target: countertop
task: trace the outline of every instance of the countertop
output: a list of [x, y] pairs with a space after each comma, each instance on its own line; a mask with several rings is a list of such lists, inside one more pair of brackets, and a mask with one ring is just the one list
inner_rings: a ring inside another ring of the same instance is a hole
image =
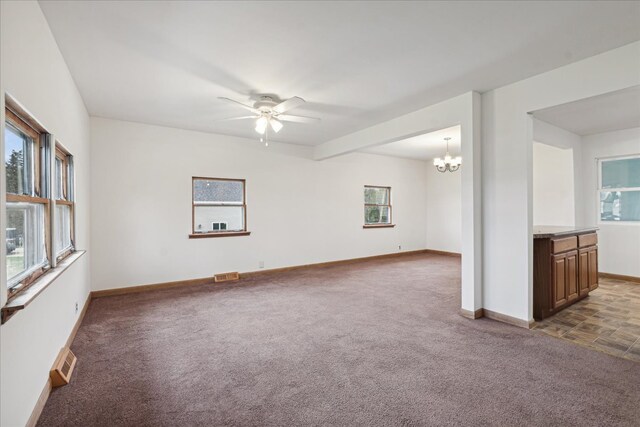
[[591, 227], [585, 226], [533, 226], [533, 238], [546, 238], [562, 236], [567, 235], [575, 235], [598, 231], [598, 227], [592, 226]]

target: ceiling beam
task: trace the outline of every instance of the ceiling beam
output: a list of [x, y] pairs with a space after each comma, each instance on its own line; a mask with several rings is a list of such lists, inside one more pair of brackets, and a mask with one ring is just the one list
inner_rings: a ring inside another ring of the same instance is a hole
[[464, 111], [468, 107], [470, 92], [439, 103], [364, 129], [323, 143], [314, 148], [314, 160], [322, 160], [401, 140], [442, 129], [460, 124], [460, 111]]

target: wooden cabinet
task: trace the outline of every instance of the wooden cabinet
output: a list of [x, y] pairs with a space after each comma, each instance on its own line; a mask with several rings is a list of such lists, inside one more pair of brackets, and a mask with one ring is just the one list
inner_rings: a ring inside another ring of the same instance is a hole
[[588, 249], [588, 268], [587, 266], [588, 276], [589, 290], [592, 291], [598, 288], [598, 251], [597, 247], [593, 247]]
[[557, 236], [551, 235], [534, 238], [534, 319], [540, 320], [555, 313], [587, 296], [589, 292], [597, 288], [598, 284], [597, 245], [597, 235], [590, 229], [582, 234], [578, 230], [574, 236], [564, 234]]
[[578, 252], [574, 250], [563, 254], [556, 254], [552, 255], [551, 281], [553, 309], [560, 308], [579, 297], [578, 286]]

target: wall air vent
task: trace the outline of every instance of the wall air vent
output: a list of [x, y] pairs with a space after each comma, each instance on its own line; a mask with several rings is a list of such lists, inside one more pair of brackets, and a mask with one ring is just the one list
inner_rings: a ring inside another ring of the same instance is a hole
[[239, 280], [239, 273], [237, 272], [229, 272], [231, 273], [226, 273], [218, 274], [214, 276], [214, 281], [215, 283], [231, 281], [235, 281]]
[[50, 373], [50, 378], [51, 378], [53, 387], [57, 387], [68, 384], [77, 361], [76, 357], [68, 347], [63, 348], [58, 356]]

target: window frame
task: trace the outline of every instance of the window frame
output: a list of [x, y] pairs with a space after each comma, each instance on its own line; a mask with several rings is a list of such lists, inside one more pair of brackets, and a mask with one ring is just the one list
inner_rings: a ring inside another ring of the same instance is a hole
[[601, 205], [600, 194], [603, 192], [617, 192], [640, 191], [640, 187], [621, 187], [602, 189], [602, 166], [603, 162], [630, 159], [640, 159], [640, 153], [636, 154], [596, 158], [596, 164], [597, 172], [596, 195], [595, 199], [596, 203], [596, 209], [597, 225], [617, 225], [636, 226], [640, 226], [640, 221], [610, 221], [602, 220], [601, 211]]
[[[363, 228], [365, 229], [374, 228], [391, 228], [396, 226], [393, 222], [392, 193], [392, 186], [370, 185], [364, 185], [364, 190], [368, 188], [383, 189], [388, 191], [388, 204], [374, 204], [366, 203], [366, 200], [364, 200], [363, 213], [364, 214], [368, 206], [379, 206], [388, 207], [389, 213], [389, 219], [387, 223], [367, 223], [365, 216]], [[364, 191], [363, 195], [364, 198]]]
[[[247, 218], [246, 182], [246, 179], [224, 178], [193, 176], [191, 181], [192, 199], [191, 205], [192, 215], [192, 222], [191, 233], [189, 234], [189, 238], [204, 238], [221, 237], [244, 236], [250, 235], [250, 231], [248, 231]], [[243, 211], [243, 230], [221, 231], [196, 232], [195, 227], [195, 209], [197, 205], [195, 199], [195, 180], [225, 181], [242, 182], [243, 196], [242, 204], [235, 205], [217, 204], [208, 204], [208, 206], [233, 206], [242, 207]]]
[[[228, 222], [224, 221], [216, 221], [212, 222], [212, 230], [215, 231], [214, 225], [217, 224], [218, 224], [219, 227], [218, 230], [219, 231], [227, 230], [228, 226]], [[222, 228], [222, 225], [224, 225], [224, 228]]]
[[[33, 126], [30, 119], [16, 112], [6, 104], [5, 109], [5, 126], [9, 125], [31, 138], [34, 144], [33, 154], [34, 158], [33, 173], [32, 194], [17, 194], [6, 192], [6, 203], [26, 203], [44, 205], [44, 228], [45, 260], [42, 264], [36, 265], [16, 276], [15, 283], [9, 286], [13, 282], [7, 277], [6, 291], [9, 301], [20, 293], [32, 286], [37, 280], [50, 269], [52, 264], [51, 217], [51, 199], [43, 197], [43, 183], [46, 190], [46, 182], [42, 173], [43, 169], [43, 164], [47, 157], [44, 152], [43, 136], [48, 135], [44, 131]], [[6, 170], [5, 172], [5, 186], [6, 184]]]
[[[61, 249], [53, 248], [53, 251], [56, 258], [56, 262], [60, 262], [72, 254], [75, 250], [75, 181], [72, 168], [73, 162], [73, 156], [59, 141], [55, 141], [54, 164], [56, 159], [62, 160], [62, 198], [57, 198], [55, 194], [54, 185], [57, 185], [56, 178], [55, 165], [51, 174], [52, 182], [51, 186], [52, 190], [52, 198], [54, 202], [54, 208], [60, 205], [64, 205], [69, 206], [70, 223], [69, 225], [70, 237], [70, 245]], [[56, 244], [52, 234], [52, 246]]]

